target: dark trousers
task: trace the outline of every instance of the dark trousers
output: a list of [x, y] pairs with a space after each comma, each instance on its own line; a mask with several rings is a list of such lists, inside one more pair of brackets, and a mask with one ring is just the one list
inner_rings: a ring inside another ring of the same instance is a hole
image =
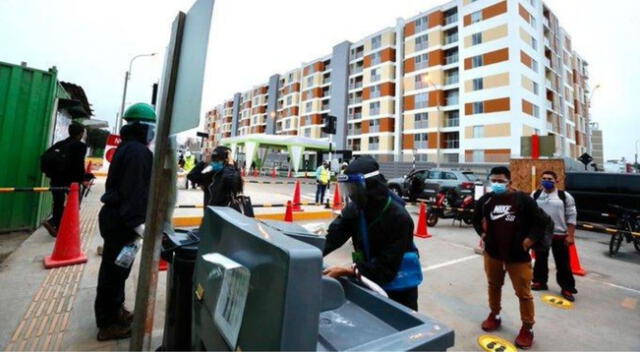
[[320, 203], [324, 200], [326, 188], [327, 188], [327, 185], [325, 185], [318, 183], [317, 186], [315, 201], [316, 203]]
[[101, 263], [98, 276], [97, 292], [94, 306], [96, 321], [98, 328], [104, 328], [119, 322], [120, 310], [125, 301], [125, 283], [130, 274], [131, 268], [124, 268], [115, 264], [115, 260], [124, 246], [130, 243], [135, 239], [137, 235], [133, 230], [120, 225], [115, 221], [113, 212], [118, 210], [113, 210], [103, 207], [100, 213], [99, 219], [101, 236], [104, 238], [104, 244]]
[[389, 298], [415, 311], [419, 310], [418, 309], [418, 287], [403, 291], [391, 291], [387, 292]]
[[48, 222], [57, 229], [59, 227], [63, 213], [65, 204], [66, 196], [66, 191], [52, 191], [53, 205], [52, 215]]
[[[558, 284], [563, 290], [567, 290], [573, 293], [577, 293], [575, 286], [575, 282], [570, 265], [569, 249], [565, 242], [565, 236], [554, 236], [552, 241], [551, 248], [556, 265], [556, 279]], [[536, 250], [535, 253], [536, 257], [533, 274], [534, 276], [533, 281], [539, 283], [546, 284], [548, 280], [548, 272], [549, 274], [548, 264], [549, 250]]]

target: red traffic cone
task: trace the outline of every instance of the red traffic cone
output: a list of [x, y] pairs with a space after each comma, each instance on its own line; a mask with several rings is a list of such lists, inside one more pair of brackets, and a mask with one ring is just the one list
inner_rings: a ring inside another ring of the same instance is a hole
[[425, 238], [431, 238], [432, 236], [428, 233], [427, 222], [427, 214], [426, 207], [425, 203], [421, 203], [419, 216], [418, 220], [418, 224], [416, 230], [414, 234], [416, 237]]
[[169, 264], [168, 262], [161, 258], [160, 258], [158, 270], [160, 271], [164, 271], [168, 270]]
[[92, 162], [90, 159], [86, 167], [85, 173], [91, 173], [92, 169]]
[[272, 178], [276, 178], [277, 176], [276, 172], [276, 168], [274, 167], [271, 174]]
[[254, 168], [253, 175], [254, 177], [258, 177], [258, 172], [257, 168]]
[[284, 221], [287, 222], [293, 222], [293, 218], [292, 203], [291, 201], [287, 201], [286, 211], [285, 214]]
[[241, 177], [245, 177], [246, 175], [245, 168], [242, 168], [241, 171]]
[[87, 256], [81, 251], [80, 232], [79, 205], [79, 187], [78, 183], [73, 183], [70, 188], [60, 227], [59, 228], [53, 252], [51, 255], [44, 258], [44, 265], [47, 269], [64, 266], [79, 264], [87, 262]]
[[332, 209], [335, 210], [341, 210], [342, 208], [342, 200], [338, 185], [336, 185], [335, 188], [333, 200], [333, 205]]
[[572, 271], [573, 274], [580, 276], [584, 276], [586, 275], [586, 271], [585, 269], [581, 267], [581, 265], [576, 245], [572, 244], [573, 245], [569, 246], [570, 264]]
[[301, 195], [300, 182], [296, 181], [294, 190], [292, 211], [299, 212], [304, 211], [301, 207]]
[[292, 177], [292, 173], [290, 169], [289, 169], [287, 177], [290, 178]]

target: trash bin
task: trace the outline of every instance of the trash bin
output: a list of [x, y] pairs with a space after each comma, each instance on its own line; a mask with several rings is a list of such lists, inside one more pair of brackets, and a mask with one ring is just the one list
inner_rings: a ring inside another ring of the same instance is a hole
[[166, 305], [165, 320], [162, 345], [158, 350], [169, 351], [180, 351], [191, 350], [192, 297], [193, 293], [192, 287], [194, 267], [200, 240], [197, 229], [189, 230], [176, 229], [174, 233], [165, 233], [163, 237], [161, 257], [170, 263], [166, 285]]

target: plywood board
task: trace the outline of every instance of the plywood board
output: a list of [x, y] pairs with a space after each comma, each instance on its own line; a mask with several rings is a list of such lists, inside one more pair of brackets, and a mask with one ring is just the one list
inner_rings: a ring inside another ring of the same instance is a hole
[[565, 169], [564, 160], [560, 159], [541, 159], [537, 160], [529, 159], [511, 159], [510, 164], [510, 169], [512, 177], [513, 187], [524, 192], [530, 193], [539, 187], [540, 179], [543, 172], [548, 170], [553, 171], [557, 174], [559, 179], [558, 186], [559, 189], [565, 189]]

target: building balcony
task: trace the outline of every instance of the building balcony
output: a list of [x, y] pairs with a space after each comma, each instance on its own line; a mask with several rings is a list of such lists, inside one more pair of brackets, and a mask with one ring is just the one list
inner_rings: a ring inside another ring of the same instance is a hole
[[414, 141], [414, 148], [412, 149], [428, 149], [428, 141]]
[[459, 59], [457, 54], [455, 55], [451, 55], [446, 57], [445, 60], [445, 65], [448, 65], [458, 63]]
[[369, 133], [379, 133], [380, 131], [380, 126], [378, 125], [374, 126], [369, 126]]
[[362, 88], [363, 84], [362, 82], [357, 82], [353, 84], [351, 84], [349, 85], [349, 89], [354, 90], [354, 89], [358, 89]]
[[452, 44], [458, 41], [458, 34], [456, 33], [455, 35], [451, 35], [446, 37], [445, 40], [445, 45]]
[[447, 139], [444, 143], [444, 148], [447, 149], [458, 149], [459, 147], [459, 140], [457, 139], [454, 140], [452, 139], [448, 140]]
[[380, 114], [380, 109], [370, 109], [369, 114], [371, 116], [375, 116]]
[[458, 84], [459, 82], [459, 76], [457, 75], [453, 76], [448, 76], [446, 79], [445, 85], [449, 85]]
[[359, 104], [362, 103], [362, 99], [361, 97], [359, 98], [355, 98], [349, 99], [349, 105]]
[[445, 120], [445, 124], [444, 127], [458, 127], [459, 125], [459, 118], [451, 118]]
[[371, 151], [376, 151], [380, 149], [379, 143], [370, 143], [368, 147], [368, 150]]
[[419, 121], [415, 121], [414, 124], [414, 129], [424, 129], [429, 128], [429, 124], [428, 121], [421, 120]]
[[415, 52], [423, 50], [428, 49], [429, 46], [428, 43], [420, 43], [415, 46]]
[[458, 15], [456, 14], [454, 15], [452, 15], [445, 18], [445, 26], [455, 23], [458, 21]]
[[363, 70], [363, 66], [356, 66], [351, 72], [351, 74], [357, 74], [362, 72]]
[[355, 119], [359, 119], [363, 116], [362, 115], [361, 113], [354, 113], [352, 114], [348, 114], [348, 119], [351, 120]]

